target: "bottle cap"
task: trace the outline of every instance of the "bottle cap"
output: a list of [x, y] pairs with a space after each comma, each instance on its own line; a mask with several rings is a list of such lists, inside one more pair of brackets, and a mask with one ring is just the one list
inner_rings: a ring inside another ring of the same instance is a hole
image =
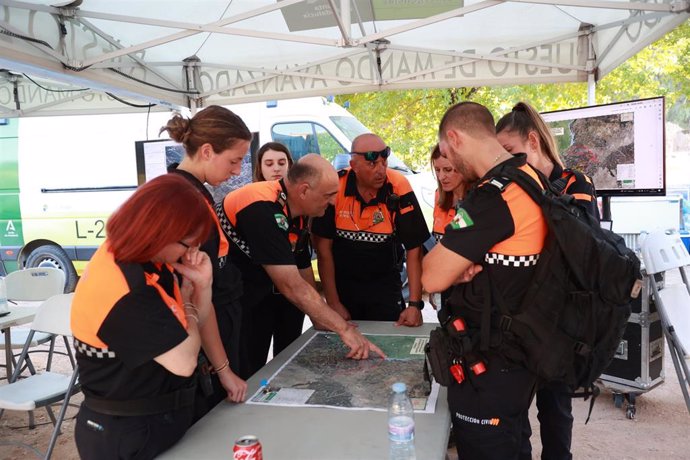
[[401, 382], [397, 382], [392, 385], [392, 388], [395, 393], [401, 393], [406, 391], [406, 387], [405, 383]]

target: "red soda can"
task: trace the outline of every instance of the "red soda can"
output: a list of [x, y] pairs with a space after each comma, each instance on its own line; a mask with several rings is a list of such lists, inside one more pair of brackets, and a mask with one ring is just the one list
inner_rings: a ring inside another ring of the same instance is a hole
[[233, 460], [263, 460], [262, 451], [262, 447], [257, 437], [252, 435], [245, 435], [236, 440], [233, 449]]

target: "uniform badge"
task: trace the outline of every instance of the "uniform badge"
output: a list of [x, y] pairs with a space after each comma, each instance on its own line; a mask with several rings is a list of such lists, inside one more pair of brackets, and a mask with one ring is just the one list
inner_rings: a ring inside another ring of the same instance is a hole
[[278, 227], [285, 231], [287, 231], [289, 227], [287, 217], [283, 214], [279, 213], [275, 213], [274, 216]]
[[456, 211], [456, 214], [450, 224], [453, 229], [460, 229], [472, 226], [474, 223], [467, 211], [462, 208], [458, 208]]
[[381, 210], [380, 209], [375, 212], [374, 212], [372, 221], [373, 225], [376, 225], [384, 221], [384, 216]]

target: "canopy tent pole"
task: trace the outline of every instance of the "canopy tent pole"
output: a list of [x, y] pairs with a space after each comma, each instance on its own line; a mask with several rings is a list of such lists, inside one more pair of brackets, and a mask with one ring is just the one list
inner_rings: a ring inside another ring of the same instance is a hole
[[351, 7], [350, 0], [340, 0], [340, 12], [341, 18], [346, 35], [344, 38], [348, 41], [351, 36]]
[[596, 105], [596, 82], [594, 72], [590, 72], [588, 75], [587, 86], [588, 93], [587, 94], [587, 105]]
[[[191, 91], [197, 91], [200, 86], [200, 76], [199, 72], [200, 59], [195, 55], [183, 59], [187, 91], [193, 92]], [[186, 96], [188, 103], [188, 107], [191, 111], [192, 115], [195, 114], [199, 106], [203, 105], [203, 100], [198, 97], [192, 97], [191, 94]]]
[[[594, 34], [590, 33], [587, 36], [587, 40], [588, 54], [586, 66], [587, 68], [587, 89], [588, 105], [596, 105], [596, 78], [598, 69], [596, 65], [596, 51], [594, 45]], [[592, 26], [588, 24], [588, 27], [591, 31]]]

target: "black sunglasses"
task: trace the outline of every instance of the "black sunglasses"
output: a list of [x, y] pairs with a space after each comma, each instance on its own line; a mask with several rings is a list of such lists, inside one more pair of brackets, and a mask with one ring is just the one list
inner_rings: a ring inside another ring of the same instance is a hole
[[351, 152], [351, 154], [358, 155], [363, 155], [366, 161], [374, 162], [380, 157], [386, 160], [390, 155], [391, 151], [389, 146], [386, 146], [383, 150], [379, 151], [355, 152]]

